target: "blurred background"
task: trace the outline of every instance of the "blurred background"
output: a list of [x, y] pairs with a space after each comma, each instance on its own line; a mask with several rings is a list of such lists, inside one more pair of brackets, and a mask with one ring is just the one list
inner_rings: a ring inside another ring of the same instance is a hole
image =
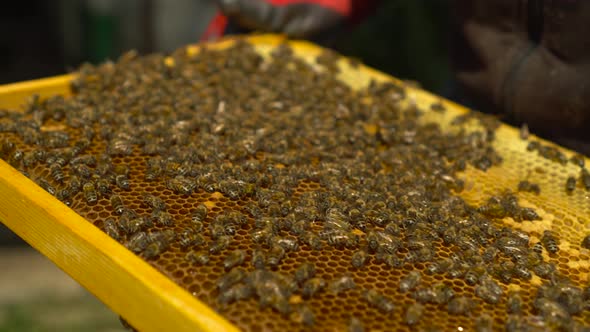
[[[126, 50], [135, 49], [144, 54], [155, 52], [169, 52], [186, 44], [198, 42], [216, 12], [214, 0], [24, 0], [4, 5], [0, 15], [0, 84], [9, 83], [61, 74], [73, 71], [83, 62], [99, 63], [108, 59], [115, 59]], [[420, 82], [427, 90], [446, 95], [450, 87], [451, 78], [448, 55], [449, 10], [447, 0], [384, 0], [374, 13], [359, 23], [329, 36], [329, 46], [346, 55], [354, 57], [371, 66], [399, 77]], [[46, 259], [0, 224], [0, 295], [0, 331], [123, 331], [115, 314]]]

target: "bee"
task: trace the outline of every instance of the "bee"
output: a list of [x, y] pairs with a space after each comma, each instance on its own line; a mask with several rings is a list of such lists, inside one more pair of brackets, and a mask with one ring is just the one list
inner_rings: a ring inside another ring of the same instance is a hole
[[302, 264], [296, 269], [294, 276], [295, 280], [298, 284], [302, 284], [307, 280], [314, 277], [315, 275], [315, 266], [308, 262], [306, 262]]
[[146, 224], [146, 220], [144, 217], [134, 214], [127, 216], [121, 216], [119, 220], [119, 226], [124, 233], [129, 235], [134, 234], [142, 229], [147, 226]]
[[409, 305], [405, 313], [404, 320], [406, 324], [411, 326], [417, 324], [420, 320], [423, 314], [424, 310], [424, 305], [423, 305], [419, 303], [414, 303], [410, 305]]
[[121, 174], [115, 176], [115, 183], [118, 187], [122, 189], [129, 190], [130, 188], [130, 184], [127, 175]]
[[518, 191], [524, 191], [533, 193], [537, 195], [541, 194], [540, 193], [540, 188], [538, 184], [532, 183], [526, 180], [525, 180], [518, 182]]
[[186, 260], [191, 263], [201, 265], [206, 265], [209, 263], [210, 259], [207, 253], [203, 251], [198, 251], [190, 250], [185, 256], [185, 260]]
[[351, 317], [348, 323], [347, 332], [365, 332], [365, 329], [363, 324], [361, 320], [356, 317]]
[[179, 175], [174, 178], [166, 180], [166, 187], [176, 193], [181, 195], [190, 196], [193, 192], [196, 187], [196, 183], [195, 183], [189, 179]]
[[566, 191], [566, 192], [570, 193], [575, 189], [576, 185], [576, 181], [575, 177], [571, 176], [569, 176], [566, 181], [565, 187]]
[[230, 270], [236, 266], [243, 264], [244, 261], [246, 257], [246, 253], [244, 251], [240, 250], [236, 250], [232, 252], [231, 252], [225, 259], [223, 263], [224, 268], [226, 271]]
[[492, 332], [493, 330], [493, 322], [491, 317], [486, 314], [481, 314], [483, 315], [478, 316], [475, 321], [475, 331], [478, 332]]
[[486, 302], [492, 304], [498, 303], [500, 299], [503, 292], [501, 287], [494, 281], [488, 276], [483, 276], [480, 281], [480, 283], [475, 289], [475, 294]]
[[332, 281], [328, 286], [329, 291], [334, 294], [336, 295], [347, 290], [354, 289], [356, 286], [356, 284], [351, 276], [347, 275], [345, 275], [341, 277]]
[[149, 243], [148, 235], [144, 232], [137, 232], [130, 237], [126, 244], [127, 248], [135, 253], [139, 253], [145, 250], [147, 247]]
[[227, 305], [237, 301], [246, 300], [254, 296], [256, 291], [251, 286], [239, 283], [235, 284], [225, 291], [220, 293], [217, 299], [221, 305]]
[[312, 231], [305, 231], [301, 237], [301, 241], [311, 248], [313, 250], [317, 250], [315, 251], [321, 250], [322, 246], [321, 240], [319, 236]]
[[88, 204], [95, 204], [98, 200], [98, 195], [95, 186], [93, 182], [85, 182], [83, 186], [83, 191], [85, 199]]
[[556, 271], [556, 267], [553, 263], [549, 263], [543, 262], [532, 268], [534, 272], [537, 276], [538, 276], [542, 278], [548, 278]]
[[400, 291], [403, 292], [407, 292], [417, 287], [421, 281], [421, 276], [420, 272], [416, 271], [410, 271], [412, 272], [408, 273], [405, 277], [401, 279], [399, 286]]
[[585, 158], [584, 156], [579, 154], [575, 154], [570, 158], [570, 162], [575, 165], [581, 168], [584, 168], [585, 164]]
[[522, 311], [522, 299], [519, 294], [518, 292], [510, 292], [507, 297], [507, 305], [506, 303], [507, 310], [509, 314], [520, 314]]
[[308, 299], [312, 297], [326, 287], [326, 282], [321, 278], [316, 277], [307, 280], [303, 283], [302, 288], [302, 297], [306, 299]]
[[464, 277], [465, 282], [469, 285], [476, 285], [482, 275], [486, 272], [485, 267], [481, 265], [477, 265], [469, 269], [466, 273]]
[[367, 260], [368, 256], [367, 252], [366, 251], [361, 249], [361, 250], [356, 251], [352, 256], [352, 266], [358, 269], [362, 268], [365, 264]]
[[122, 198], [118, 195], [117, 194], [113, 194], [110, 199], [111, 206], [115, 212], [115, 213], [119, 215], [123, 213], [126, 209], [126, 207], [123, 202]]
[[151, 208], [153, 210], [162, 210], [162, 211], [166, 210], [166, 203], [160, 198], [156, 196], [147, 193], [143, 193], [143, 203], [147, 206]]
[[449, 314], [458, 315], [464, 315], [469, 313], [475, 307], [475, 303], [470, 299], [466, 297], [455, 297], [449, 301], [447, 308]]
[[110, 190], [110, 186], [109, 181], [103, 178], [96, 178], [95, 181], [97, 190], [101, 195], [106, 196], [109, 194]]
[[92, 175], [92, 171], [87, 165], [83, 164], [74, 164], [76, 165], [71, 165], [71, 169], [74, 174], [79, 176], [85, 179], [89, 179]]
[[443, 273], [447, 271], [452, 267], [453, 263], [453, 261], [449, 258], [443, 258], [431, 264], [427, 267], [426, 272], [429, 274], [434, 274]]
[[55, 196], [57, 191], [56, 190], [49, 182], [44, 179], [37, 179], [36, 181], [38, 185], [50, 194]]
[[290, 319], [294, 322], [305, 325], [306, 326], [310, 326], [314, 324], [315, 320], [315, 316], [312, 310], [306, 305], [297, 305], [290, 315]]
[[209, 253], [212, 254], [217, 254], [224, 250], [229, 246], [231, 241], [231, 237], [226, 235], [225, 235], [218, 237], [215, 241], [210, 244], [209, 249]]
[[543, 317], [549, 322], [554, 324], [558, 326], [564, 327], [571, 323], [572, 318], [568, 311], [559, 303], [546, 298], [539, 298], [534, 301], [535, 307], [541, 315]]
[[142, 253], [143, 257], [147, 259], [151, 259], [156, 257], [167, 250], [168, 246], [168, 242], [166, 241], [154, 241], [149, 244], [148, 245]]
[[283, 237], [273, 237], [270, 242], [271, 246], [276, 246], [274, 245], [280, 246], [287, 251], [297, 251], [299, 248], [298, 242], [296, 239]]
[[195, 231], [194, 230], [190, 228], [186, 228], [180, 233], [179, 238], [179, 243], [182, 249], [185, 249], [191, 246], [198, 246], [204, 243], [205, 241], [203, 237], [199, 234], [195, 233]]
[[270, 267], [275, 268], [276, 268], [285, 255], [285, 249], [281, 246], [277, 245], [273, 245], [267, 255], [267, 263]]
[[583, 248], [588, 249], [590, 249], [590, 235], [586, 235], [581, 242], [580, 246]]
[[245, 270], [241, 268], [234, 268], [219, 279], [216, 283], [217, 288], [220, 292], [224, 292], [232, 286], [242, 281], [247, 275]]
[[121, 239], [115, 220], [112, 218], [107, 218], [103, 223], [103, 231], [112, 238], [118, 241]]
[[72, 164], [83, 164], [94, 167], [97, 163], [95, 156], [91, 155], [83, 155], [72, 158], [70, 162]]
[[260, 270], [264, 269], [266, 263], [266, 258], [263, 251], [259, 249], [255, 249], [253, 252], [252, 256], [252, 260], [251, 262], [253, 267]]
[[399, 236], [401, 233], [401, 229], [397, 223], [393, 222], [387, 224], [384, 230], [386, 233], [395, 236]]
[[174, 220], [170, 213], [160, 210], [153, 210], [151, 215], [151, 219], [155, 222], [156, 225], [165, 226], [171, 226], [174, 224]]
[[552, 254], [556, 254], [559, 250], [559, 241], [555, 234], [549, 230], [545, 230], [542, 237], [541, 242], [547, 251]]
[[377, 308], [381, 312], [385, 314], [390, 314], [395, 308], [393, 301], [375, 290], [371, 289], [372, 290], [367, 290], [362, 293], [362, 297], [371, 305]]
[[584, 186], [585, 189], [588, 190], [590, 189], [590, 174], [586, 169], [582, 169], [580, 179], [581, 177], [581, 181]]
[[382, 253], [378, 253], [377, 258], [378, 261], [385, 263], [388, 267], [393, 268], [399, 268], [403, 265], [403, 261], [395, 254]]
[[65, 179], [65, 175], [61, 166], [54, 164], [50, 166], [50, 172], [51, 176], [54, 181], [59, 183], [63, 183], [64, 179]]
[[56, 198], [57, 198], [64, 203], [69, 206], [71, 205], [71, 203], [70, 199], [72, 196], [72, 194], [69, 188], [62, 188], [64, 189], [60, 189], [56, 194]]
[[191, 212], [191, 221], [194, 223], [201, 223], [205, 220], [207, 216], [208, 210], [207, 206], [201, 203]]

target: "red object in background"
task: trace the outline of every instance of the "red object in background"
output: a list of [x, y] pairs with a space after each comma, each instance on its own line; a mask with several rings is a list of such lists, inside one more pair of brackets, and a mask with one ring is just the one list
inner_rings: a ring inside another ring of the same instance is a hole
[[[273, 5], [280, 6], [301, 3], [307, 3], [322, 6], [331, 9], [347, 18], [349, 22], [353, 24], [357, 23], [367, 16], [376, 6], [379, 0], [265, 0]], [[209, 41], [218, 39], [223, 36], [228, 23], [228, 18], [220, 12], [214, 17], [205, 32], [201, 38], [201, 41]]]

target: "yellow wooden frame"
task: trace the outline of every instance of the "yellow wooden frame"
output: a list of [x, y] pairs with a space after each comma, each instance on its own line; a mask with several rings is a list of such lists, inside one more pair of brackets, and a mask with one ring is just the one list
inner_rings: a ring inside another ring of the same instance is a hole
[[[5, 162], [0, 161], [0, 220], [21, 237], [94, 294], [113, 310], [123, 316], [134, 326], [142, 331], [238, 331], [234, 326], [155, 269], [50, 195]], [[69, 86], [72, 74], [0, 86], [0, 108], [16, 108], [24, 102], [25, 98], [35, 93], [45, 97], [55, 94], [70, 95]], [[408, 87], [409, 97], [422, 106], [441, 100], [453, 116], [466, 112], [465, 108], [421, 90]], [[401, 81], [370, 68], [361, 65], [357, 71], [359, 85], [365, 85], [369, 79]], [[254, 44], [269, 49], [285, 41], [285, 37], [274, 35], [258, 35], [247, 38]], [[289, 41], [293, 48], [310, 60], [322, 51], [320, 47], [304, 41]], [[505, 137], [515, 149], [523, 149], [525, 143], [518, 140], [518, 131], [511, 127], [502, 125], [497, 136]], [[234, 41], [230, 38], [209, 45], [213, 47], [225, 47]], [[199, 46], [189, 46], [188, 51], [198, 51]]]

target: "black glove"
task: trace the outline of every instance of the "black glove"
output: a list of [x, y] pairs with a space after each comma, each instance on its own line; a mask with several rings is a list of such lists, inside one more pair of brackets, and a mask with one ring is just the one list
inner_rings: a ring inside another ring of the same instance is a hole
[[350, 0], [339, 0], [323, 1], [319, 4], [314, 0], [302, 1], [284, 0], [280, 1], [256, 0], [216, 0], [225, 15], [235, 20], [242, 26], [250, 29], [278, 33], [283, 33], [293, 37], [308, 37], [336, 26], [344, 21], [350, 10]]

